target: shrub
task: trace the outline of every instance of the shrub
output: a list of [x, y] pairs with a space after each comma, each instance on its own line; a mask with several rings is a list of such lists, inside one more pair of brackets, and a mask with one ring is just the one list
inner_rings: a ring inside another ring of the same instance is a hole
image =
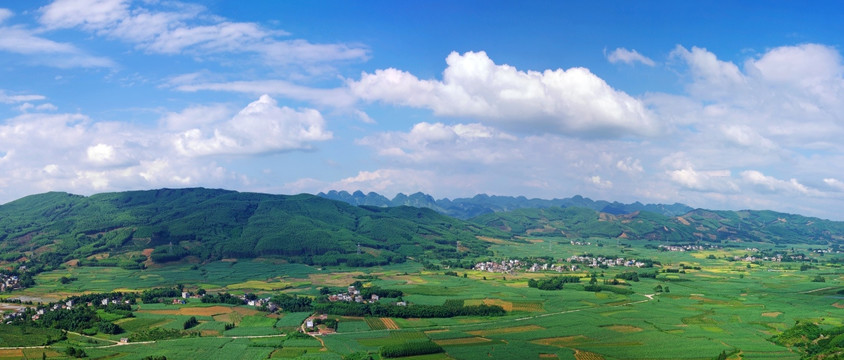
[[382, 346], [380, 352], [382, 357], [388, 358], [412, 356], [438, 353], [444, 351], [443, 348], [429, 340], [430, 341], [412, 342]]

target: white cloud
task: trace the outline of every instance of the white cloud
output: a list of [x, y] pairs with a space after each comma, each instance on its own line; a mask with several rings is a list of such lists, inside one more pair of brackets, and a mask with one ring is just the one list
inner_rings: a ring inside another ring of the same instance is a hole
[[745, 85], [747, 81], [745, 77], [740, 70], [735, 64], [718, 60], [716, 56], [712, 53], [703, 48], [693, 47], [689, 50], [679, 45], [671, 52], [671, 58], [682, 58], [689, 67], [689, 71], [693, 79], [689, 86], [690, 93], [694, 96], [706, 99], [722, 99], [733, 94], [737, 88]]
[[587, 180], [590, 183], [600, 188], [609, 189], [607, 188], [612, 188], [613, 185], [611, 181], [603, 179], [599, 176], [597, 175], [593, 175], [595, 176], [588, 177]]
[[824, 177], [823, 182], [835, 191], [838, 192], [844, 192], [844, 182], [841, 181], [834, 178], [825, 178]]
[[0, 8], [0, 23], [3, 23], [6, 19], [11, 18], [14, 14], [11, 10], [3, 8]]
[[842, 59], [840, 53], [831, 47], [815, 44], [803, 44], [795, 46], [785, 46], [772, 49], [759, 58], [750, 60], [745, 65], [749, 73], [764, 79], [769, 83], [777, 83], [797, 86], [811, 92], [830, 86], [836, 87], [841, 85], [834, 83], [842, 77]]
[[755, 170], [742, 171], [741, 176], [746, 183], [753, 185], [758, 190], [765, 192], [773, 192], [771, 193], [783, 192], [796, 193], [804, 195], [817, 195], [818, 192], [803, 185], [793, 178], [787, 181], [778, 179], [774, 177], [767, 176], [760, 172]]
[[334, 89], [327, 89], [315, 88], [298, 85], [282, 80], [237, 81], [227, 82], [198, 82], [200, 75], [196, 74], [188, 74], [188, 76], [178, 77], [172, 80], [169, 85], [180, 91], [190, 92], [203, 91], [220, 91], [239, 92], [258, 95], [265, 94], [277, 95], [292, 99], [306, 101], [316, 104], [338, 107], [348, 107], [354, 104], [356, 100], [347, 89], [342, 88]]
[[731, 193], [739, 191], [739, 187], [731, 178], [731, 171], [725, 170], [697, 171], [690, 167], [681, 169], [673, 170], [667, 172], [670, 180], [679, 185], [687, 189], [706, 192], [718, 192]]
[[621, 62], [627, 64], [633, 64], [637, 62], [651, 67], [655, 66], [655, 62], [651, 59], [641, 54], [635, 50], [628, 50], [625, 48], [618, 48], [613, 51], [607, 55], [608, 61], [613, 64]]
[[749, 148], [757, 148], [766, 151], [775, 149], [778, 146], [770, 140], [760, 135], [760, 134], [750, 127], [745, 125], [723, 125], [721, 129], [722, 129], [725, 139], [736, 145]]
[[375, 124], [376, 122], [375, 120], [371, 118], [368, 114], [360, 110], [354, 110], [355, 115], [363, 122], [369, 124]]
[[447, 125], [440, 123], [431, 123], [423, 122], [414, 125], [409, 133], [393, 132], [381, 133], [358, 140], [358, 144], [374, 147], [380, 155], [404, 161], [424, 163], [434, 163], [467, 162], [491, 164], [520, 157], [520, 152], [517, 147], [516, 138], [510, 135], [480, 124], [465, 124]]
[[636, 174], [644, 172], [644, 168], [642, 167], [640, 159], [634, 159], [630, 157], [626, 157], [626, 158], [622, 160], [618, 160], [616, 164], [616, 168], [626, 173], [631, 174]]
[[[266, 95], [235, 114], [229, 108], [213, 105], [192, 107], [177, 113], [164, 114], [157, 126], [139, 125], [121, 122], [97, 122], [82, 114], [25, 113], [0, 122], [0, 199], [7, 202], [24, 194], [48, 191], [66, 191], [85, 194], [104, 191], [175, 186], [214, 186], [230, 188], [250, 184], [249, 178], [217, 164], [215, 155], [236, 154], [246, 156], [265, 153], [309, 148], [313, 142], [331, 139], [331, 133], [325, 130], [324, 121], [318, 111], [307, 109], [295, 110], [279, 106]], [[183, 138], [194, 130], [201, 135], [179, 145], [174, 140]]]
[[219, 104], [214, 105], [200, 106], [191, 106], [178, 113], [169, 113], [164, 116], [161, 121], [161, 126], [165, 129], [172, 131], [184, 131], [207, 126], [222, 122], [231, 117], [232, 113], [226, 106]]
[[129, 1], [123, 0], [57, 0], [46, 6], [41, 9], [43, 14], [40, 20], [42, 23], [52, 28], [64, 28], [82, 25], [90, 29], [96, 29], [111, 25], [123, 18], [128, 11], [128, 5]]
[[616, 90], [585, 68], [573, 68], [566, 70], [522, 71], [508, 65], [497, 65], [483, 52], [468, 52], [463, 55], [453, 52], [446, 59], [448, 65], [443, 74], [443, 80], [420, 80], [410, 73], [391, 68], [377, 71], [373, 74], [363, 73], [359, 81], [349, 81], [348, 85], [354, 94], [366, 101], [379, 101], [407, 106], [431, 109], [437, 116], [472, 117], [510, 129], [529, 132], [550, 132], [566, 134], [584, 134], [601, 136], [652, 135], [660, 132], [660, 126], [640, 101], [623, 92]]
[[28, 94], [30, 95], [11, 95], [7, 94], [4, 90], [0, 89], [0, 103], [6, 104], [10, 104], [23, 102], [38, 101], [46, 99], [46, 97], [42, 95]]
[[302, 39], [281, 40], [277, 37], [290, 35], [282, 31], [266, 29], [258, 24], [250, 22], [232, 22], [211, 14], [202, 6], [176, 2], [158, 3], [154, 4], [167, 10], [155, 10], [123, 0], [56, 0], [40, 9], [41, 13], [40, 22], [49, 29], [79, 28], [104, 36], [121, 40], [133, 44], [139, 49], [152, 53], [169, 54], [189, 53], [194, 54], [255, 53], [262, 62], [270, 65], [307, 64], [345, 60], [360, 60], [368, 57], [368, 51], [364, 46], [349, 44], [314, 44]]
[[256, 101], [250, 104], [227, 122], [214, 126], [213, 130], [204, 130], [196, 127], [178, 134], [174, 140], [174, 146], [179, 153], [187, 156], [259, 154], [294, 150], [309, 149], [311, 142], [332, 139], [332, 133], [326, 130], [324, 120], [318, 111], [311, 109], [296, 110], [286, 107], [279, 107], [274, 99], [265, 94]]
[[[21, 26], [0, 26], [0, 51], [8, 52], [30, 56], [32, 61], [39, 64], [61, 68], [81, 67], [85, 68], [104, 67], [113, 67], [114, 63], [108, 58], [90, 55], [71, 44], [58, 42], [42, 37], [34, 31]], [[5, 11], [0, 11], [0, 23], [12, 16], [11, 12], [5, 9], [0, 9]]]

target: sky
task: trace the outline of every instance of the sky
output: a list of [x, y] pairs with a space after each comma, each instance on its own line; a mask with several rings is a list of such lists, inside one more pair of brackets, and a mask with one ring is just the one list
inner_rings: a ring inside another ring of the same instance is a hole
[[734, 210], [759, 208], [844, 221], [844, 114], [843, 5], [839, 2], [749, 1], [363, 1], [272, 1], [58, 0], [0, 2], [0, 204], [47, 190], [82, 194], [159, 188], [205, 187], [280, 194], [315, 193], [328, 190], [373, 191], [389, 197], [422, 191], [438, 198], [470, 197], [480, 193], [552, 199], [578, 195], [617, 202], [682, 203], [698, 208]]

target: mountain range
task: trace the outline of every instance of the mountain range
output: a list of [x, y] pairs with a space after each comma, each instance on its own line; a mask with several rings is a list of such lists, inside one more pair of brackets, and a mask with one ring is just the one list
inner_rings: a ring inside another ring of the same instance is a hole
[[[493, 243], [527, 243], [528, 237], [550, 236], [580, 239], [598, 238], [653, 242], [653, 246], [666, 243], [681, 244], [697, 243], [764, 242], [779, 244], [809, 244], [838, 249], [844, 248], [844, 223], [770, 211], [720, 211], [697, 209], [678, 214], [686, 205], [653, 205], [608, 203], [579, 197], [557, 200], [543, 200], [479, 195], [470, 199], [434, 200], [423, 193], [393, 198], [402, 206], [385, 206], [383, 196], [338, 192], [326, 194], [275, 195], [215, 189], [191, 188], [119, 192], [82, 196], [59, 192], [28, 196], [0, 206], [0, 265], [30, 261], [53, 268], [69, 262], [85, 265], [137, 268], [172, 261], [203, 262], [230, 258], [277, 257], [289, 261], [320, 265], [372, 266], [415, 259], [421, 261], [440, 259], [475, 259], [495, 255], [491, 249]], [[467, 209], [484, 214], [463, 221], [428, 208], [434, 204], [442, 212], [464, 210], [463, 217], [469, 216]], [[324, 197], [347, 195], [367, 204], [358, 206]]]
[[360, 191], [351, 192], [333, 190], [326, 193], [321, 192], [316, 195], [328, 199], [341, 201], [357, 206], [364, 205], [385, 207], [408, 206], [429, 208], [446, 215], [460, 219], [468, 219], [481, 215], [527, 208], [576, 207], [591, 209], [599, 212], [617, 215], [643, 211], [669, 216], [676, 216], [686, 214], [694, 209], [684, 204], [676, 203], [671, 205], [661, 204], [643, 204], [639, 202], [628, 204], [600, 200], [596, 201], [578, 195], [570, 198], [545, 200], [535, 198], [529, 199], [523, 196], [514, 197], [480, 194], [470, 198], [456, 198], [452, 200], [447, 198], [436, 200], [430, 195], [419, 192], [409, 195], [399, 193], [391, 200], [384, 196], [374, 192], [364, 193]]

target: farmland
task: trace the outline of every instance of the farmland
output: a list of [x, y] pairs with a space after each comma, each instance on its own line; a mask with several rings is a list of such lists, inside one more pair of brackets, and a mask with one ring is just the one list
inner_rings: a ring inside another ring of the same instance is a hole
[[[457, 276], [445, 275], [446, 270], [425, 269], [412, 263], [370, 268], [365, 285], [401, 290], [408, 303], [438, 305], [459, 300], [464, 306], [484, 304], [502, 306], [507, 312], [505, 316], [410, 319], [374, 317], [337, 317], [337, 333], [320, 336], [324, 343], [284, 337], [295, 331], [309, 313], [270, 314], [255, 307], [205, 304], [191, 298], [184, 304], [138, 304], [133, 310], [134, 317], [114, 321], [128, 333], [150, 328], [178, 329], [190, 315], [198, 319], [197, 335], [137, 345], [92, 344], [77, 340], [71, 343], [84, 348], [90, 357], [131, 358], [163, 354], [169, 359], [196, 358], [197, 354], [214, 357], [261, 358], [317, 357], [338, 359], [357, 352], [377, 355], [379, 347], [416, 341], [433, 341], [444, 349], [444, 354], [425, 356], [466, 359], [485, 358], [631, 359], [710, 359], [725, 351], [743, 359], [799, 359], [800, 354], [770, 341], [771, 337], [791, 327], [797, 321], [811, 321], [827, 327], [842, 326], [840, 289], [844, 289], [844, 270], [834, 264], [823, 264], [801, 271], [799, 265], [787, 263], [749, 263], [724, 260], [733, 250], [719, 250], [711, 258], [694, 252], [672, 253], [631, 245], [615, 247], [615, 241], [594, 240], [604, 252], [614, 252], [627, 258], [658, 258], [663, 264], [655, 269], [639, 269], [643, 272], [682, 267], [684, 272], [661, 273], [658, 277], [627, 283], [632, 294], [582, 291], [592, 273], [599, 279], [610, 279], [629, 268], [586, 269], [565, 274], [584, 278], [581, 284], [566, 284], [563, 290], [549, 291], [526, 287], [527, 280], [556, 275], [524, 272], [502, 274], [455, 268]], [[275, 294], [281, 290], [265, 288], [267, 282], [285, 282], [284, 292], [315, 296], [319, 287], [338, 285], [337, 279], [351, 280], [363, 276], [356, 269], [322, 268], [257, 260], [207, 263], [191, 271], [190, 264], [174, 264], [141, 272], [112, 268], [72, 268], [43, 273], [36, 278], [37, 285], [20, 293], [27, 296], [49, 298], [57, 293], [72, 294], [90, 288], [98, 291], [139, 290], [166, 285], [164, 279], [172, 278], [190, 289], [200, 288], [237, 293]], [[550, 246], [559, 260], [584, 250], [559, 238], [545, 238], [541, 241], [492, 246], [496, 254], [546, 255]], [[37, 346], [30, 343], [13, 344], [21, 334], [4, 331], [0, 337], [4, 345]], [[52, 344], [47, 350], [59, 357], [71, 339]], [[64, 287], [51, 280], [67, 274], [81, 279]], [[34, 349], [9, 350], [1, 358], [20, 358], [22, 350], [32, 355]], [[95, 335], [104, 341], [116, 341], [127, 335]], [[654, 292], [658, 284], [669, 291]], [[825, 278], [824, 282], [811, 281], [819, 275]], [[127, 284], [139, 287], [128, 290]]]

